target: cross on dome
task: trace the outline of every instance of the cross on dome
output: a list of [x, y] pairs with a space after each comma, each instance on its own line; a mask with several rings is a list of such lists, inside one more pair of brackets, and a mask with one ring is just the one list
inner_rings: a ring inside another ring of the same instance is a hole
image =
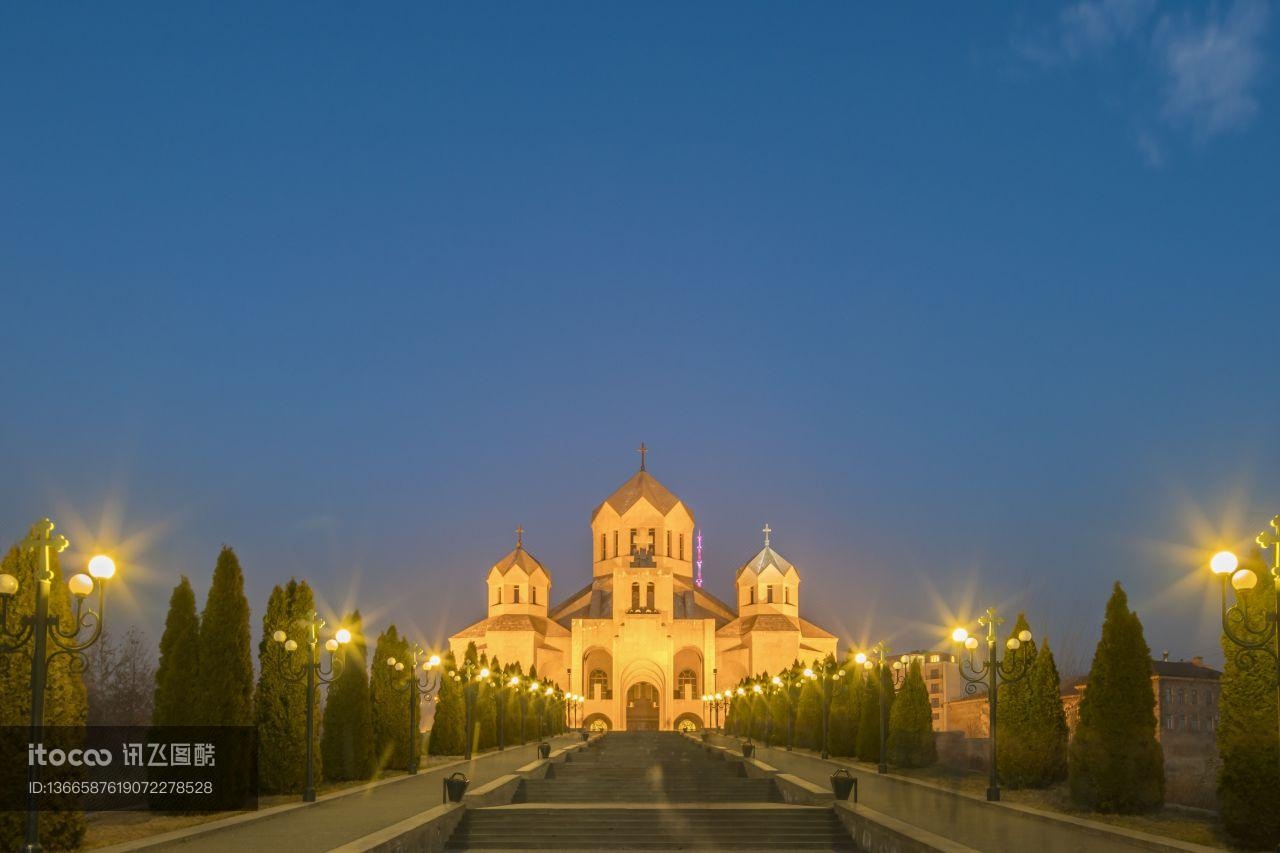
[[765, 547], [769, 547], [770, 543], [770, 536], [772, 529], [766, 521], [765, 526], [761, 529], [764, 534], [764, 541]]
[[524, 529], [521, 525], [516, 528], [517, 538], [517, 547], [519, 548], [523, 546], [523, 537]]
[[644, 442], [642, 441], [638, 451], [641, 457], [640, 468], [641, 472], [646, 470], [646, 458], [647, 448]]

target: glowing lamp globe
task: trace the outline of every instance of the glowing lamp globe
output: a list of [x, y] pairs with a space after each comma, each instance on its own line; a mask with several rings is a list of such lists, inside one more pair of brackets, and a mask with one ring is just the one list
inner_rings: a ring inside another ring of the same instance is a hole
[[803, 672], [804, 677], [811, 679], [815, 677], [814, 671], [810, 668], [805, 668]]
[[519, 676], [512, 676], [508, 683], [511, 686], [517, 686], [519, 683]]
[[486, 667], [480, 669], [479, 676], [481, 679], [488, 678], [490, 674], [490, 670]]
[[1007, 648], [1012, 651], [1016, 651], [1020, 647], [1021, 643], [1017, 637], [1010, 637], [1007, 641]]
[[351, 633], [348, 629], [342, 628], [335, 633], [335, 639], [341, 644], [345, 644], [351, 641]]
[[297, 641], [290, 639], [284, 643], [285, 650], [290, 652], [295, 651], [298, 646]]
[[389, 666], [394, 667], [397, 661], [394, 656], [387, 658], [386, 663]]
[[72, 595], [82, 598], [86, 596], [92, 591], [94, 583], [92, 578], [85, 574], [81, 573], [77, 573], [70, 578], [68, 582], [68, 587]]
[[953, 630], [951, 637], [953, 641], [958, 644], [966, 644], [966, 642], [969, 638], [969, 635], [966, 629], [962, 627], [958, 627]]
[[105, 555], [96, 555], [89, 562], [88, 566], [89, 574], [93, 577], [101, 579], [109, 579], [114, 576], [116, 569], [114, 561], [109, 557]]
[[1245, 591], [1253, 589], [1256, 585], [1258, 580], [1256, 573], [1249, 569], [1245, 569], [1236, 572], [1232, 577], [1231, 581], [1234, 588], [1239, 591]]
[[402, 672], [404, 669], [404, 664], [401, 662], [397, 662], [394, 667], [397, 672]]
[[272, 634], [272, 638], [276, 643], [281, 643], [285, 642], [286, 638], [286, 633], [282, 630], [277, 630]]
[[741, 687], [738, 687], [736, 693], [737, 691], [737, 695], [741, 696], [745, 696], [745, 689]]
[[1021, 642], [1026, 643], [1032, 641], [1032, 633], [1028, 630], [1024, 630], [1019, 633], [1018, 638]]
[[432, 655], [428, 661], [428, 665], [433, 667], [440, 665], [441, 661], [440, 657], [437, 655]]
[[979, 643], [976, 637], [969, 636], [964, 642], [964, 645], [966, 649], [972, 650], [977, 648]]
[[763, 693], [763, 687], [757, 683], [753, 688], [753, 692], [759, 694]]
[[326, 650], [331, 653], [335, 652], [339, 648], [340, 644], [336, 639], [330, 638], [325, 644]]
[[0, 595], [8, 596], [16, 593], [19, 587], [17, 578], [12, 575], [6, 574], [0, 574]]
[[1229, 551], [1221, 551], [1213, 555], [1210, 561], [1210, 567], [1213, 573], [1220, 575], [1230, 575], [1235, 572], [1239, 564], [1238, 559], [1235, 554]]
[[771, 683], [776, 686], [782, 686], [782, 679], [778, 676], [772, 676]]
[[866, 663], [868, 659], [867, 655], [863, 652], [858, 652], [855, 656], [855, 662], [861, 665]]
[[550, 686], [548, 686], [545, 691], [545, 695], [549, 696], [553, 695], [554, 691], [554, 689]]

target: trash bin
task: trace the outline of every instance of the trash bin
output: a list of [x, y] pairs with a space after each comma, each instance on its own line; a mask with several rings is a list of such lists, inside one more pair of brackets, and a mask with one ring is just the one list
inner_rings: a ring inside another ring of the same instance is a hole
[[830, 775], [829, 779], [834, 796], [839, 800], [848, 800], [852, 797], [853, 802], [857, 803], [857, 779], [850, 774], [848, 770], [842, 768]]
[[581, 735], [584, 742], [589, 739], [590, 732], [584, 728], [581, 732]]
[[469, 784], [469, 780], [467, 776], [460, 772], [455, 772], [450, 776], [443, 779], [443, 783], [444, 797], [443, 802], [460, 802]]
[[551, 748], [549, 743], [543, 742], [538, 744], [538, 754], [541, 759], [548, 759], [549, 757]]
[[742, 745], [742, 753], [745, 758], [750, 758], [753, 756], [755, 748], [754, 744], [750, 742], [744, 742]]

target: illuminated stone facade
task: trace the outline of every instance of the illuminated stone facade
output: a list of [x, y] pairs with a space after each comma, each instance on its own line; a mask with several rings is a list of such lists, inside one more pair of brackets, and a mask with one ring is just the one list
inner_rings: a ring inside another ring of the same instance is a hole
[[729, 606], [694, 583], [695, 520], [691, 510], [644, 469], [643, 454], [641, 469], [595, 509], [591, 517], [592, 581], [554, 607], [549, 607], [551, 575], [525, 548], [522, 541], [487, 572], [488, 616], [450, 637], [451, 649], [460, 659], [468, 643], [503, 664], [519, 661], [526, 673], [535, 665], [539, 676], [550, 678], [564, 690], [587, 697], [581, 714], [585, 725], [613, 729], [669, 729], [704, 725], [702, 695], [728, 688], [749, 674], [776, 673], [798, 659], [806, 661], [836, 652], [836, 637], [799, 617], [799, 571], [771, 547], [767, 525], [764, 548], [738, 570], [735, 580], [736, 606]]

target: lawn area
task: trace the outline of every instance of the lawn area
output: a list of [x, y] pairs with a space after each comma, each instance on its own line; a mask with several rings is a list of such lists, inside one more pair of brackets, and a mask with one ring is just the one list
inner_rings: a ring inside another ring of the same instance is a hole
[[[132, 841], [229, 817], [246, 812], [224, 812], [170, 815], [143, 811], [113, 811], [109, 812], [91, 812], [86, 814], [87, 829], [83, 849], [94, 849]], [[259, 796], [258, 810], [301, 801], [298, 794]], [[361, 780], [352, 782], [322, 783], [317, 786], [317, 794], [320, 798], [327, 794], [367, 784]], [[431, 767], [457, 760], [451, 756], [423, 756], [419, 770], [424, 771]], [[379, 773], [372, 782], [407, 776], [404, 770], [390, 770]]]
[[[1169, 807], [1148, 815], [1116, 815], [1096, 813], [1078, 808], [1071, 802], [1067, 785], [1063, 782], [1050, 788], [1017, 790], [1001, 788], [1002, 801], [1053, 812], [1191, 843], [1228, 849], [1239, 849], [1228, 845], [1216, 815], [1198, 810]], [[956, 771], [934, 766], [920, 769], [892, 769], [893, 774], [918, 779], [980, 797], [985, 796], [988, 781], [985, 773]], [[858, 763], [870, 772], [875, 772], [875, 765]]]

